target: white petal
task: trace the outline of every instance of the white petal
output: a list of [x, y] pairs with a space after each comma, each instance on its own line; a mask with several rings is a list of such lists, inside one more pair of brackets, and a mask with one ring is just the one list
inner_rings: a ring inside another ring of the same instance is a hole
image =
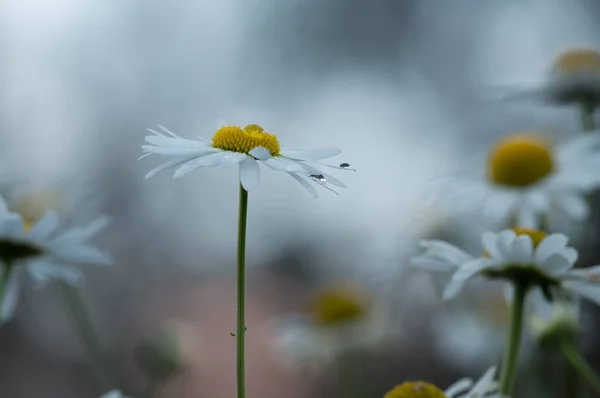
[[221, 161], [221, 157], [222, 153], [218, 152], [206, 156], [195, 158], [185, 163], [178, 168], [175, 173], [173, 178], [179, 179], [192, 172], [202, 167], [211, 167], [218, 166]]
[[483, 247], [490, 257], [498, 261], [504, 260], [500, 252], [497, 247], [496, 243], [498, 238], [498, 234], [491, 232], [486, 232], [482, 235], [481, 242]]
[[532, 228], [539, 228], [541, 220], [540, 218], [540, 214], [537, 210], [531, 203], [524, 201], [521, 205], [517, 214], [517, 224], [519, 227]]
[[54, 211], [50, 211], [45, 213], [39, 221], [33, 227], [28, 235], [30, 239], [37, 240], [43, 240], [47, 238], [54, 231], [58, 225], [58, 216]]
[[70, 229], [53, 239], [48, 243], [51, 245], [80, 243], [91, 239], [109, 224], [110, 218], [106, 216], [101, 216], [89, 224], [83, 227], [74, 228]]
[[582, 281], [590, 283], [595, 283], [600, 284], [600, 265], [594, 266], [582, 269], [575, 269], [571, 270], [565, 275], [560, 278], [563, 280], [571, 280]]
[[548, 195], [545, 191], [538, 189], [532, 189], [527, 192], [524, 199], [527, 203], [531, 205], [536, 212], [541, 213], [548, 212], [551, 207], [550, 199]]
[[206, 147], [207, 148], [197, 148], [175, 147], [168, 147], [148, 145], [142, 145], [142, 149], [146, 152], [154, 154], [166, 156], [181, 157], [196, 157], [211, 154], [219, 151], [218, 149]]
[[552, 275], [559, 275], [564, 273], [570, 269], [573, 265], [569, 260], [562, 255], [558, 253], [554, 253], [547, 258], [541, 265], [544, 271]]
[[565, 192], [555, 198], [556, 203], [560, 209], [566, 213], [569, 217], [575, 220], [584, 220], [589, 214], [589, 206], [585, 199], [579, 194], [575, 192], [569, 193]]
[[512, 247], [512, 259], [518, 264], [528, 264], [532, 262], [533, 258], [533, 245], [531, 237], [527, 235], [519, 235], [514, 241]]
[[246, 191], [251, 191], [255, 189], [258, 185], [260, 180], [260, 170], [258, 164], [254, 159], [250, 157], [246, 157], [239, 165], [239, 170], [240, 180], [243, 187]]
[[54, 280], [62, 281], [71, 285], [81, 285], [84, 280], [84, 276], [81, 271], [75, 268], [56, 264], [47, 261], [40, 260], [36, 261], [29, 261], [26, 266], [27, 270], [34, 281], [39, 284], [43, 284], [49, 281]]
[[578, 251], [575, 249], [571, 247], [567, 247], [558, 252], [558, 253], [565, 257], [571, 264], [575, 264], [578, 258]]
[[506, 224], [508, 220], [511, 216], [520, 199], [520, 195], [513, 192], [503, 191], [500, 192], [494, 191], [493, 195], [485, 202], [484, 215], [494, 223]]
[[338, 155], [342, 153], [341, 149], [335, 148], [320, 148], [322, 149], [304, 150], [285, 150], [280, 152], [281, 155], [292, 159], [299, 160], [317, 160], [329, 158]]
[[454, 397], [458, 394], [467, 390], [473, 385], [473, 381], [471, 379], [467, 378], [463, 378], [456, 382], [451, 385], [445, 392], [446, 396], [450, 398]]
[[215, 148], [210, 146], [203, 142], [179, 138], [174, 138], [162, 136], [146, 136], [145, 141], [153, 145], [161, 147], [170, 148], [179, 148], [196, 149], [201, 151], [204, 150], [211, 152], [215, 151]]
[[288, 159], [283, 157], [272, 157], [263, 162], [263, 163], [274, 170], [283, 171], [294, 173], [299, 173], [301, 174], [305, 172], [301, 164], [293, 160]]
[[113, 258], [109, 255], [92, 246], [75, 244], [56, 244], [49, 247], [49, 252], [66, 262], [73, 263], [84, 263], [98, 265], [110, 265], [114, 264]]
[[230, 152], [225, 151], [220, 153], [219, 165], [226, 168], [234, 166], [238, 164], [242, 161], [247, 158], [247, 155], [242, 153]]
[[513, 261], [512, 255], [513, 251], [513, 242], [516, 238], [516, 233], [512, 230], [502, 230], [498, 235], [496, 242], [496, 246], [502, 258], [506, 261]]
[[18, 301], [19, 296], [20, 278], [20, 269], [13, 269], [9, 275], [5, 291], [4, 292], [4, 296], [2, 299], [2, 306], [0, 309], [0, 324], [6, 322], [12, 318], [14, 314]]
[[496, 387], [497, 384], [494, 380], [496, 372], [496, 367], [491, 367], [482, 377], [475, 385], [469, 393], [470, 396], [475, 397], [483, 397], [489, 392], [493, 391]]
[[463, 289], [466, 281], [462, 280], [451, 280], [446, 286], [443, 293], [443, 300], [446, 301], [450, 300], [456, 297]]
[[568, 237], [563, 234], [552, 234], [546, 237], [542, 241], [538, 246], [535, 251], [534, 260], [537, 264], [543, 264], [548, 257], [553, 254], [556, 253], [565, 248], [568, 242]]
[[176, 167], [189, 161], [195, 158], [191, 157], [186, 157], [184, 158], [179, 158], [170, 160], [158, 166], [150, 171], [145, 175], [145, 179], [149, 179], [153, 177], [160, 172], [167, 169], [174, 167]]
[[309, 193], [314, 199], [318, 198], [318, 194], [315, 188], [300, 176], [294, 173], [288, 172], [288, 174], [301, 184]]
[[447, 242], [439, 240], [422, 240], [419, 245], [426, 250], [424, 256], [434, 257], [451, 263], [457, 265], [461, 265], [474, 259], [474, 257], [457, 247]]
[[491, 101], [507, 101], [530, 100], [539, 100], [545, 98], [547, 93], [547, 90], [545, 82], [539, 81], [528, 81], [525, 82], [502, 84], [502, 86], [497, 86], [489, 91], [493, 94], [488, 95], [488, 99]]
[[278, 320], [274, 328], [274, 345], [289, 357], [298, 362], [310, 362], [328, 360], [333, 348], [328, 345], [317, 327], [305, 317], [299, 316], [287, 316]]
[[465, 281], [471, 278], [480, 272], [486, 269], [493, 267], [493, 263], [487, 258], [482, 257], [473, 260], [459, 267], [457, 271], [453, 274], [452, 279], [454, 281]]
[[11, 214], [4, 222], [2, 226], [2, 232], [10, 236], [15, 237], [19, 237], [23, 236], [24, 229], [23, 224], [22, 218], [20, 216]]
[[600, 305], [600, 285], [577, 281], [570, 281], [562, 283], [563, 288], [571, 291], [576, 294], [593, 302], [596, 304]]
[[257, 146], [250, 151], [249, 154], [259, 160], [264, 161], [265, 161], [271, 157], [271, 154], [269, 150], [264, 147], [260, 146]]
[[447, 261], [438, 259], [424, 255], [418, 256], [411, 257], [409, 261], [411, 266], [425, 270], [432, 271], [445, 271], [449, 272], [456, 271], [457, 265], [454, 264]]

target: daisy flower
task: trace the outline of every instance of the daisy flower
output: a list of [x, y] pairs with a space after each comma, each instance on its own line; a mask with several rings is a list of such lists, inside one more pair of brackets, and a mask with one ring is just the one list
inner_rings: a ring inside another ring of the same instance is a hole
[[376, 345], [384, 337], [388, 321], [388, 313], [381, 303], [367, 290], [359, 286], [343, 283], [330, 286], [321, 289], [315, 293], [309, 303], [307, 314], [301, 315], [289, 315], [276, 320], [274, 342], [276, 349], [283, 353], [285, 358], [297, 363], [328, 363], [348, 351]]
[[513, 226], [539, 228], [543, 225], [552, 228], [560, 228], [565, 219], [581, 223], [591, 213], [586, 196], [600, 186], [600, 175], [597, 171], [600, 166], [600, 134], [581, 135], [559, 145], [554, 145], [538, 135], [528, 134], [514, 134], [501, 139], [489, 152], [487, 163], [487, 170], [478, 176], [454, 178], [448, 180], [449, 185], [443, 187], [441, 191], [448, 191], [452, 203], [474, 206], [483, 206], [484, 216], [500, 228]]
[[503, 89], [500, 98], [505, 100], [518, 99], [531, 99], [547, 103], [561, 105], [577, 103], [586, 105], [593, 108], [599, 104], [600, 100], [600, 53], [591, 49], [572, 49], [558, 55], [544, 78], [538, 81], [531, 81]]
[[200, 168], [220, 166], [225, 167], [239, 166], [239, 177], [242, 185], [247, 192], [258, 187], [260, 176], [259, 162], [276, 171], [285, 172], [301, 184], [315, 199], [319, 195], [310, 182], [315, 183], [336, 193], [330, 186], [345, 187], [344, 183], [321, 170], [321, 166], [353, 171], [348, 163], [342, 163], [338, 166], [321, 164], [320, 161], [340, 154], [341, 150], [334, 148], [327, 148], [311, 150], [281, 150], [277, 136], [267, 132], [259, 125], [251, 124], [244, 127], [226, 125], [218, 129], [210, 142], [201, 138], [193, 140], [183, 138], [159, 125], [161, 132], [149, 129], [154, 135], [146, 136], [145, 141], [150, 145], [141, 145], [145, 154], [140, 159], [152, 154], [164, 156], [171, 159], [148, 172], [145, 178], [151, 178], [159, 172], [171, 168], [175, 168], [174, 178], [178, 179]]
[[7, 321], [13, 315], [17, 302], [22, 273], [25, 272], [35, 281], [42, 284], [51, 280], [59, 280], [72, 285], [77, 285], [84, 279], [81, 271], [70, 264], [76, 263], [84, 263], [102, 265], [112, 264], [112, 257], [85, 242], [107, 225], [107, 218], [100, 218], [94, 222], [84, 227], [68, 229], [58, 233], [59, 220], [55, 212], [48, 212], [28, 230], [21, 216], [17, 213], [9, 211], [4, 200], [0, 197], [0, 260], [2, 261], [1, 276], [3, 294], [1, 295], [2, 303], [0, 307], [0, 321]]
[[492, 367], [486, 372], [478, 382], [474, 384], [472, 380], [467, 378], [459, 380], [444, 391], [430, 383], [421, 381], [406, 382], [395, 387], [384, 395], [384, 398], [482, 398], [486, 397], [491, 398], [500, 398], [500, 395], [486, 395], [497, 391], [497, 383], [494, 379], [496, 374], [496, 368]]
[[542, 295], [533, 293], [529, 299], [530, 313], [528, 319], [528, 325], [531, 333], [540, 346], [545, 347], [557, 347], [566, 339], [569, 341], [575, 341], [580, 331], [579, 321], [580, 315], [580, 304], [579, 300], [575, 300], [565, 297], [555, 300], [551, 303], [547, 302]]
[[543, 231], [521, 228], [503, 231], [499, 233], [487, 232], [482, 235], [482, 256], [473, 256], [456, 247], [445, 242], [435, 241], [422, 241], [422, 246], [426, 249], [424, 254], [411, 259], [413, 265], [418, 267], [439, 270], [454, 271], [453, 275], [444, 292], [445, 300], [452, 299], [460, 293], [467, 281], [476, 276], [483, 276], [488, 278], [509, 280], [529, 288], [539, 287], [548, 300], [552, 298], [552, 289], [561, 289], [600, 304], [600, 266], [581, 269], [572, 269], [578, 257], [578, 251], [568, 245], [568, 236], [561, 234], [546, 235]]

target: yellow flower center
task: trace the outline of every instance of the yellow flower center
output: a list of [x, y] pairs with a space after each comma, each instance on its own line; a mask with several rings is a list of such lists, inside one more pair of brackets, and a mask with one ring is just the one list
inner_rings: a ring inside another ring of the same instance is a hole
[[492, 181], [497, 184], [513, 187], [525, 187], [535, 183], [549, 175], [554, 169], [555, 165], [552, 151], [548, 144], [542, 140], [533, 136], [521, 135], [514, 135], [500, 141], [492, 150], [488, 159], [489, 175]]
[[24, 196], [11, 206], [11, 210], [21, 215], [23, 222], [23, 229], [27, 234], [32, 228], [43, 215], [47, 211], [51, 209], [58, 209], [62, 200], [56, 192], [48, 191], [39, 191]]
[[546, 233], [542, 231], [534, 229], [526, 228], [513, 228], [513, 230], [516, 234], [517, 236], [524, 235], [528, 235], [532, 240], [534, 248], [538, 248], [536, 247], [543, 241], [546, 236]]
[[319, 323], [323, 325], [329, 326], [358, 319], [364, 315], [365, 309], [360, 301], [347, 292], [337, 291], [326, 291], [318, 294], [314, 299], [312, 306], [314, 319]]
[[445, 393], [432, 384], [421, 381], [415, 381], [413, 382], [406, 382], [396, 387], [385, 394], [383, 398], [446, 398]]
[[582, 49], [566, 51], [558, 57], [554, 64], [554, 73], [560, 75], [570, 74], [584, 72], [589, 72], [600, 73], [600, 53], [592, 50]]
[[216, 132], [212, 139], [213, 147], [228, 151], [243, 153], [248, 154], [253, 149], [258, 146], [264, 147], [269, 151], [272, 156], [277, 156], [280, 152], [280, 148], [277, 136], [266, 132], [261, 126], [255, 124], [251, 124], [244, 127], [243, 129], [237, 126], [223, 126]]

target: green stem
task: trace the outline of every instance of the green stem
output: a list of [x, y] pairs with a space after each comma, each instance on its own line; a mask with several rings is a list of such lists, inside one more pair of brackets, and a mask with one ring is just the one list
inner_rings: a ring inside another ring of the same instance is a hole
[[107, 361], [106, 353], [90, 313], [78, 288], [69, 285], [63, 282], [53, 282], [54, 290], [65, 313], [69, 320], [71, 326], [80, 339], [83, 346], [87, 353], [92, 371], [103, 385], [108, 389], [114, 388], [117, 381], [113, 373], [113, 369]]
[[580, 396], [579, 376], [577, 372], [569, 362], [565, 360], [565, 393], [566, 393], [565, 397], [576, 398]]
[[581, 105], [581, 122], [583, 131], [588, 132], [594, 131], [596, 128], [594, 117], [595, 106], [593, 102], [589, 101], [583, 101]]
[[4, 270], [0, 279], [0, 311], [1, 311], [4, 305], [6, 293], [7, 285], [8, 287], [8, 282], [13, 271], [13, 269], [12, 265], [10, 261], [5, 261], [5, 265]]
[[514, 285], [514, 296], [511, 311], [511, 323], [504, 355], [500, 388], [500, 393], [507, 396], [512, 395], [516, 379], [518, 356], [522, 334], [523, 320], [524, 304], [527, 291], [527, 286], [521, 283], [516, 282]]
[[585, 378], [597, 393], [600, 393], [600, 378], [591, 367], [579, 352], [573, 343], [564, 343], [561, 347], [562, 353], [566, 359], [575, 370], [584, 378]]
[[245, 398], [245, 301], [245, 254], [248, 193], [240, 183], [239, 206], [238, 235], [237, 262], [237, 324], [236, 331], [237, 379], [237, 398]]

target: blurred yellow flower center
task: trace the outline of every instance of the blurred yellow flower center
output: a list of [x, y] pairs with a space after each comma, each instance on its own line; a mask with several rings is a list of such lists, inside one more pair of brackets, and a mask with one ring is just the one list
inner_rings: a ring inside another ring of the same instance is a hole
[[560, 55], [555, 62], [554, 67], [554, 73], [559, 74], [568, 74], [582, 72], [590, 72], [600, 73], [600, 53], [592, 50], [580, 49], [568, 51]]
[[313, 302], [313, 316], [318, 323], [325, 325], [332, 325], [358, 319], [363, 316], [365, 311], [362, 305], [357, 298], [352, 296], [347, 293], [339, 291], [328, 291], [320, 293], [316, 296]]
[[421, 381], [415, 381], [413, 382], [406, 382], [396, 387], [385, 394], [384, 398], [446, 398], [445, 393], [432, 384]]
[[534, 248], [535, 248], [543, 241], [546, 236], [546, 233], [542, 231], [534, 229], [526, 228], [513, 228], [513, 230], [516, 234], [517, 236], [524, 235], [528, 235], [532, 240]]
[[265, 147], [273, 157], [279, 155], [280, 149], [279, 143], [276, 135], [265, 132], [261, 126], [255, 124], [251, 124], [242, 128], [235, 126], [223, 126], [214, 135], [212, 141], [214, 147], [223, 150], [248, 154], [253, 149], [258, 146]]
[[534, 184], [549, 175], [554, 169], [554, 160], [552, 151], [548, 144], [539, 138], [523, 135], [516, 135], [501, 140], [492, 150], [488, 158], [489, 175], [492, 181], [497, 184], [515, 187], [525, 187]]

